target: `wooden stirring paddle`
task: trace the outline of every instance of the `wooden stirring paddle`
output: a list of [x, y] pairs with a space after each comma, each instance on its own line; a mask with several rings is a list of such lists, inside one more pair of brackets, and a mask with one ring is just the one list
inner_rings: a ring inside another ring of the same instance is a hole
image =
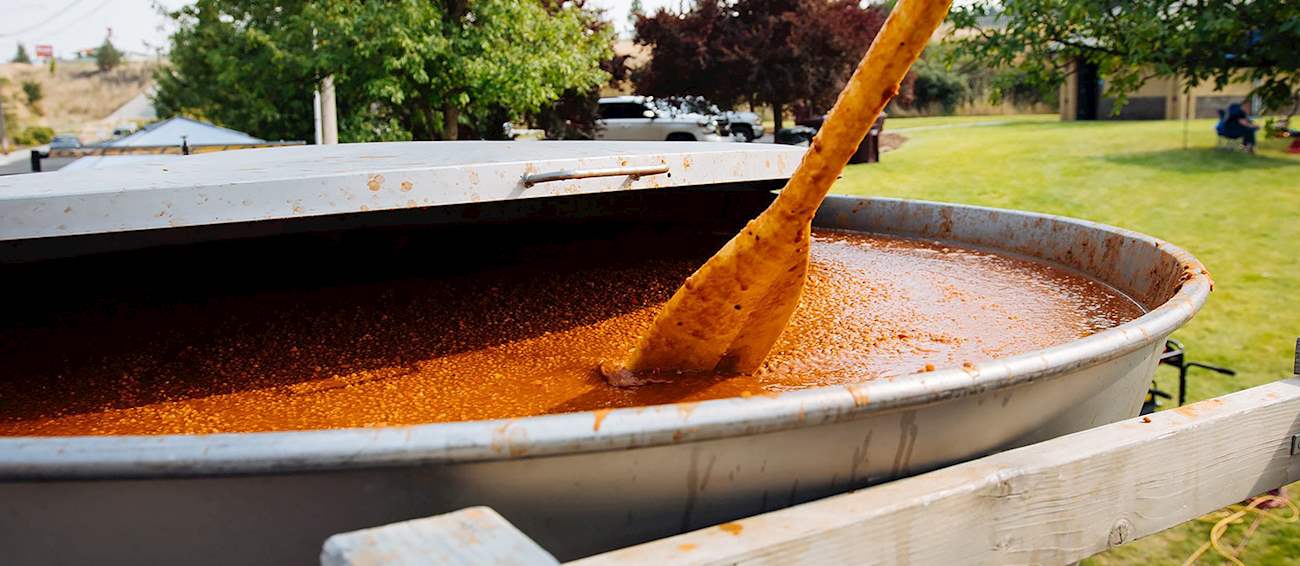
[[677, 290], [625, 360], [603, 364], [601, 370], [612, 385], [630, 386], [692, 373], [748, 373], [756, 370], [780, 335], [798, 303], [808, 268], [811, 220], [825, 195], [886, 104], [897, 94], [899, 84], [946, 15], [951, 0], [900, 0], [856, 69], [789, 182], [773, 203], [694, 273]]

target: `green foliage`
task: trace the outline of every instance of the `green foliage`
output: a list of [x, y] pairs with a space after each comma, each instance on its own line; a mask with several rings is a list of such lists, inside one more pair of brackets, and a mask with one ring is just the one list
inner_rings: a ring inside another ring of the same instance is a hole
[[[271, 6], [255, 0], [202, 0], [171, 14], [179, 29], [172, 37], [171, 64], [157, 72], [158, 90], [155, 101], [161, 114], [199, 113], [216, 122], [266, 138], [305, 139], [312, 137], [312, 92], [321, 78], [333, 74], [340, 121], [340, 141], [362, 141], [455, 138], [460, 128], [482, 135], [501, 128], [488, 123], [502, 116], [513, 118], [535, 113], [570, 89], [591, 89], [607, 80], [598, 63], [608, 56], [613, 32], [594, 33], [588, 26], [585, 12], [571, 5], [545, 5], [538, 0], [477, 0], [366, 2], [293, 2]], [[447, 115], [455, 116], [457, 128], [448, 128]]]
[[915, 75], [912, 89], [913, 97], [911, 106], [921, 108], [940, 106], [945, 114], [952, 114], [958, 105], [965, 101], [970, 95], [966, 77], [949, 69], [942, 64], [928, 59], [920, 59], [911, 70]]
[[54, 133], [52, 129], [44, 126], [30, 126], [16, 133], [13, 137], [14, 144], [23, 145], [40, 145], [48, 143], [53, 139]]
[[101, 46], [96, 51], [96, 66], [100, 72], [108, 72], [119, 66], [123, 61], [123, 53], [115, 47], [109, 38], [106, 38]]
[[32, 61], [25, 48], [24, 44], [18, 42], [16, 53], [12, 59], [12, 63], [21, 63], [30, 64]]
[[951, 54], [971, 57], [1001, 71], [994, 84], [993, 95], [1008, 93], [1018, 83], [1041, 91], [1059, 87], [1076, 61], [1097, 65], [1106, 87], [1106, 95], [1116, 100], [1116, 112], [1126, 103], [1127, 95], [1153, 77], [1175, 77], [1188, 87], [1208, 82], [1221, 87], [1233, 81], [1249, 81], [1268, 107], [1286, 107], [1300, 89], [1300, 5], [1296, 0], [1130, 0], [978, 0], [955, 7], [949, 17], [955, 29], [947, 41], [956, 47]]
[[951, 115], [959, 105], [974, 102], [982, 98], [990, 98], [995, 105], [1005, 99], [1017, 105], [1045, 104], [1051, 106], [1057, 103], [1056, 89], [1041, 90], [1039, 86], [1028, 82], [1014, 69], [992, 68], [942, 43], [931, 43], [906, 78], [894, 103], [904, 108], [918, 109], [927, 112], [940, 112]]
[[22, 81], [21, 87], [27, 99], [29, 105], [33, 105], [39, 103], [43, 97], [43, 92], [42, 85], [35, 81]]
[[43, 91], [42, 86], [39, 82], [33, 81], [22, 81], [21, 87], [25, 95], [29, 108], [38, 115], [43, 115], [44, 111], [40, 103], [43, 98]]
[[634, 27], [639, 18], [645, 16], [645, 12], [642, 0], [632, 0], [629, 11], [628, 18], [629, 23]]

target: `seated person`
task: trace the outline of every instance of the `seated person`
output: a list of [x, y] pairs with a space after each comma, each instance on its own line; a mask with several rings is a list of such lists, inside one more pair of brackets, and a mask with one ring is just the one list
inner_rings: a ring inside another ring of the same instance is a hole
[[1249, 101], [1238, 104], [1230, 104], [1225, 112], [1220, 110], [1220, 120], [1216, 127], [1217, 135], [1231, 139], [1241, 138], [1244, 149], [1250, 153], [1254, 152], [1255, 142], [1255, 133], [1260, 127], [1253, 123], [1248, 116], [1249, 108]]

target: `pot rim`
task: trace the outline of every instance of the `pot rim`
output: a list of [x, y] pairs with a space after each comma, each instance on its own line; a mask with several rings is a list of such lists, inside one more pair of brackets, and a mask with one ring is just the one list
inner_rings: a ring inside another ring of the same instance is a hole
[[1103, 232], [1153, 247], [1178, 263], [1186, 277], [1173, 297], [1134, 320], [1087, 337], [1019, 355], [977, 363], [968, 368], [945, 368], [926, 373], [882, 378], [857, 384], [824, 386], [788, 392], [692, 402], [504, 419], [367, 428], [191, 435], [0, 437], [0, 480], [96, 479], [234, 475], [462, 463], [647, 447], [772, 432], [857, 419], [905, 407], [913, 407], [997, 391], [1074, 372], [1152, 346], [1191, 319], [1204, 303], [1213, 285], [1202, 264], [1186, 251], [1154, 237], [1109, 225], [1048, 214], [927, 201], [833, 195], [827, 200], [838, 204], [899, 203], [929, 208], [973, 210]]

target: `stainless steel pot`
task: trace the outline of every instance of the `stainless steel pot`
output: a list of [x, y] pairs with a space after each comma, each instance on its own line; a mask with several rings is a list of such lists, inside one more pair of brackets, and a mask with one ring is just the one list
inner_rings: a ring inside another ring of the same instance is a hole
[[[1126, 293], [1151, 309], [1140, 319], [1086, 338], [1028, 354], [913, 376], [764, 396], [506, 420], [301, 432], [141, 437], [0, 438], [0, 545], [6, 563], [304, 563], [313, 562], [325, 537], [335, 533], [478, 505], [490, 505], [557, 556], [570, 559], [901, 477], [1136, 415], [1166, 337], [1193, 316], [1209, 294], [1211, 281], [1195, 258], [1170, 244], [1126, 230], [1054, 216], [927, 202], [833, 196], [821, 207], [816, 226], [941, 239], [1041, 258], [1084, 272]], [[719, 181], [742, 181], [763, 189], [791, 172], [798, 151], [660, 144], [562, 144], [586, 152], [581, 168], [667, 165], [678, 186], [715, 190]], [[218, 170], [257, 161], [237, 154], [255, 154], [266, 163], [362, 152], [408, 152], [446, 148], [437, 144], [378, 144], [312, 153], [313, 147], [198, 156], [175, 186], [140, 188], [172, 173], [122, 168], [117, 177], [151, 179], [118, 190], [117, 202], [175, 201], [204, 192], [240, 207]], [[102, 198], [103, 210], [113, 211], [109, 196], [75, 189], [99, 178], [80, 171], [77, 177], [11, 181], [23, 197], [0, 197], [0, 218], [8, 222], [41, 203], [61, 209], [70, 198]], [[84, 242], [58, 247], [38, 233], [57, 231], [44, 208], [26, 219], [27, 235], [10, 223], [0, 233], [27, 260], [33, 249], [65, 255], [95, 247]], [[554, 156], [492, 165], [506, 170], [498, 201], [525, 198], [525, 175], [574, 167], [560, 148], [545, 146]], [[376, 174], [401, 184], [403, 174], [435, 182], [431, 168], [361, 169], [353, 162], [338, 173], [363, 198]], [[169, 231], [143, 214], [129, 221], [100, 223], [87, 231], [154, 238]], [[585, 182], [653, 189], [651, 178], [594, 177], [570, 182], [574, 193], [611, 191]], [[236, 232], [258, 233], [257, 223], [224, 209], [186, 226], [232, 224]], [[292, 197], [287, 206], [248, 214], [296, 222]], [[333, 173], [294, 186], [315, 186], [319, 195], [332, 195]], [[444, 174], [468, 179], [475, 165], [445, 165]], [[203, 216], [198, 198], [182, 219]], [[540, 144], [507, 146], [524, 152]], [[323, 205], [317, 216], [339, 213]]]

